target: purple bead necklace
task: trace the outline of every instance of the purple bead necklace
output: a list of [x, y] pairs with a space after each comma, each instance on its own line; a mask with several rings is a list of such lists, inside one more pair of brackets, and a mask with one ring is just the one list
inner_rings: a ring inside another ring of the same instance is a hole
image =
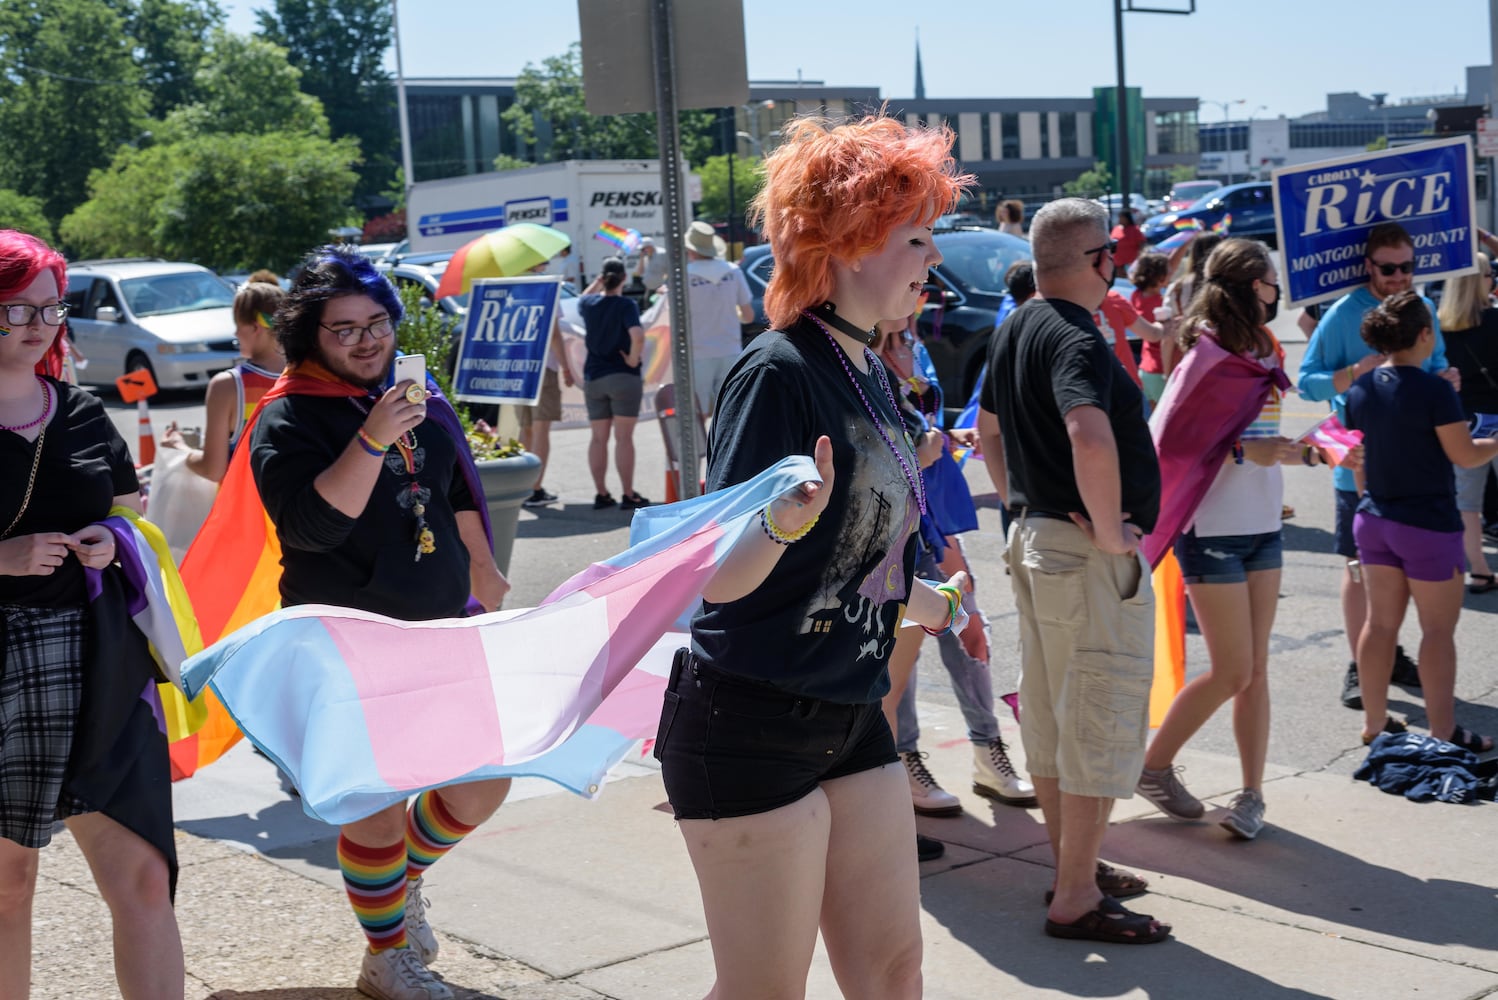
[[12, 432], [19, 432], [27, 430], [40, 424], [48, 417], [52, 408], [52, 391], [48, 382], [40, 375], [36, 375], [36, 379], [40, 384], [43, 391], [43, 407], [39, 416], [33, 420], [21, 425], [12, 426], [0, 424], [0, 428]]
[[[885, 430], [883, 423], [864, 392], [850, 364], [846, 354], [824, 322], [809, 311], [803, 311], [803, 315], [812, 320], [823, 332], [872, 421], [875, 428], [897, 460], [914, 495], [922, 515], [927, 514], [927, 502], [922, 478], [914, 472], [902, 451]], [[894, 412], [898, 415], [900, 410], [880, 362], [868, 346], [863, 347], [866, 361], [874, 371]]]

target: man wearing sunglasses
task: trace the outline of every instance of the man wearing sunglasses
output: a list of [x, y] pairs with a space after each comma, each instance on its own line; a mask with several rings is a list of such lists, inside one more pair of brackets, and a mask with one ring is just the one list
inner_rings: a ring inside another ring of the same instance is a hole
[[[1323, 313], [1311, 336], [1299, 372], [1299, 393], [1308, 400], [1329, 401], [1338, 418], [1345, 421], [1345, 393], [1354, 381], [1383, 362], [1385, 357], [1372, 351], [1361, 338], [1362, 317], [1385, 298], [1414, 286], [1416, 255], [1411, 237], [1401, 225], [1387, 221], [1370, 229], [1364, 254], [1369, 282], [1344, 296]], [[1341, 601], [1347, 637], [1352, 654], [1343, 683], [1341, 699], [1345, 707], [1361, 710], [1362, 702], [1355, 659], [1357, 642], [1367, 613], [1353, 525], [1358, 498], [1352, 472], [1340, 465], [1333, 473], [1335, 493], [1335, 551], [1348, 561], [1341, 585]], [[1426, 298], [1425, 303], [1431, 315], [1436, 346], [1424, 366], [1427, 371], [1438, 373], [1459, 388], [1459, 370], [1449, 365], [1434, 305]], [[1400, 646], [1396, 651], [1393, 682], [1409, 689], [1421, 687], [1416, 666]]]

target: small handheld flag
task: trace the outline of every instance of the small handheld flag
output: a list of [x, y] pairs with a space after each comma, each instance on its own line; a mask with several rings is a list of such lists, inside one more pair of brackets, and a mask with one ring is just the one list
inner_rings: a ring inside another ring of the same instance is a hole
[[602, 222], [593, 236], [626, 252], [635, 252], [640, 248], [642, 238], [639, 231], [632, 228], [625, 228], [606, 221]]

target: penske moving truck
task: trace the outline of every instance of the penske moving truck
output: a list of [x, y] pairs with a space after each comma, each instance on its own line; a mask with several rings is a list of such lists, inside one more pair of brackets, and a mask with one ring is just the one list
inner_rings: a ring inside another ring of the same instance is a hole
[[[566, 259], [565, 275], [581, 286], [599, 273], [605, 257], [627, 255], [615, 245], [593, 236], [604, 222], [651, 237], [663, 248], [665, 223], [658, 160], [571, 160], [515, 170], [492, 172], [416, 183], [409, 190], [407, 204], [408, 234], [412, 252], [455, 250], [488, 231], [521, 221], [549, 226], [565, 232], [572, 240], [573, 254]], [[700, 199], [700, 181], [692, 174], [683, 178], [689, 202]]]

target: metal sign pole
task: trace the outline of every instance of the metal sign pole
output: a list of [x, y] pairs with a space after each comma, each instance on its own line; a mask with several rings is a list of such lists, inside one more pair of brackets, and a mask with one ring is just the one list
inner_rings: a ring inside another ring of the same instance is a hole
[[669, 267], [668, 300], [676, 397], [680, 498], [687, 499], [699, 495], [696, 405], [690, 343], [687, 330], [687, 306], [684, 236], [684, 186], [678, 125], [672, 0], [652, 0], [651, 23], [655, 69], [655, 89], [663, 205]]

